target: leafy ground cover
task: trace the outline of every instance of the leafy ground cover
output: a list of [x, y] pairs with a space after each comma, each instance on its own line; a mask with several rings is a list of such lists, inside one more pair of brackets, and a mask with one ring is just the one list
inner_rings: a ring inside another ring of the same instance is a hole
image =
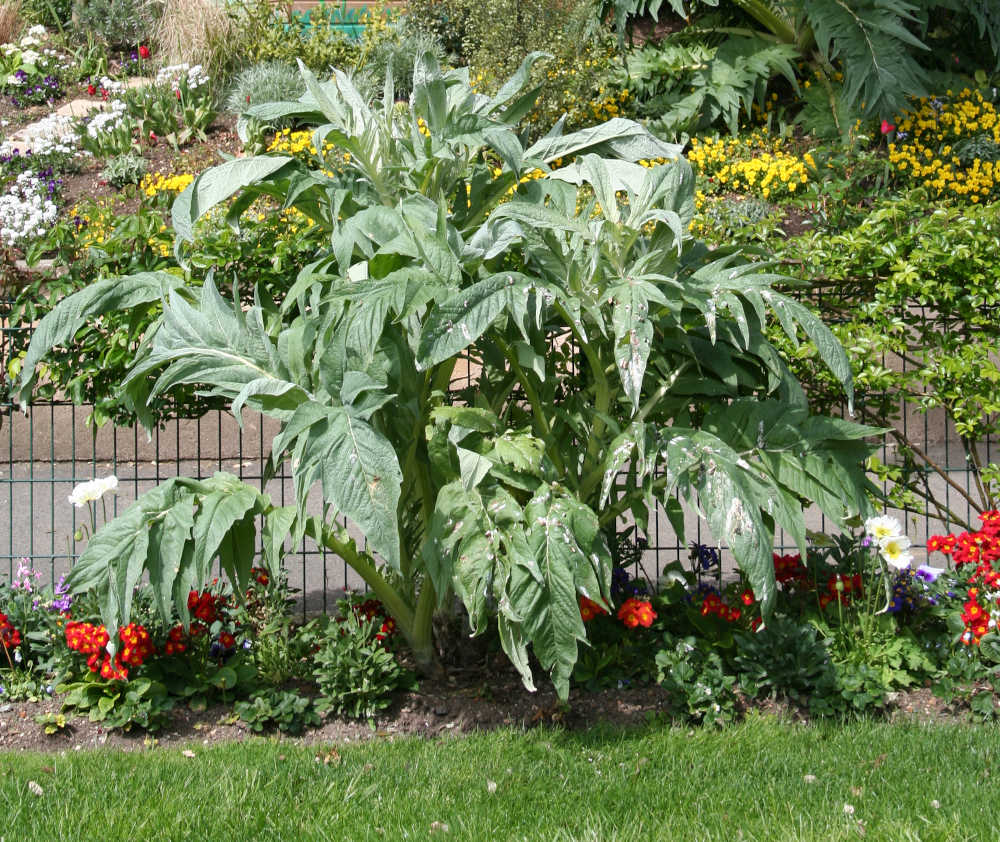
[[[185, 750], [153, 748], [132, 753], [0, 754], [0, 797], [5, 803], [5, 832], [18, 839], [70, 839], [83, 835], [115, 840], [149, 836], [174, 839], [333, 838], [371, 839], [439, 836], [466, 839], [631, 839], [637, 836], [712, 839], [951, 839], [988, 837], [996, 823], [996, 808], [981, 795], [993, 776], [1000, 746], [996, 728], [858, 723], [843, 727], [794, 726], [762, 717], [723, 732], [660, 728], [633, 730], [597, 729], [582, 733], [543, 729], [527, 733], [512, 731], [444, 740], [375, 739], [363, 745], [309, 746], [261, 741], [208, 748], [195, 743]], [[141, 810], [121, 811], [121, 802], [145, 805]]]

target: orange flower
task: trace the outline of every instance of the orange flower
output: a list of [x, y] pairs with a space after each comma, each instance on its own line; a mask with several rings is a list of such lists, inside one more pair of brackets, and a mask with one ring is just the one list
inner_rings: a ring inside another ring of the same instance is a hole
[[584, 596], [579, 596], [579, 605], [582, 620], [586, 623], [595, 618], [597, 616], [608, 612], [596, 602]]
[[617, 614], [618, 619], [622, 621], [626, 628], [633, 629], [639, 626], [649, 628], [658, 616], [653, 610], [650, 602], [631, 597], [621, 606]]

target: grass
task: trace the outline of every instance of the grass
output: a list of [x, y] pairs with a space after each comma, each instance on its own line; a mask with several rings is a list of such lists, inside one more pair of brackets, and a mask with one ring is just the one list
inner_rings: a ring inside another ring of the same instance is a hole
[[[991, 726], [927, 725], [860, 722], [843, 726], [795, 726], [757, 718], [725, 731], [650, 728], [639, 732], [503, 732], [434, 741], [411, 739], [319, 748], [265, 740], [212, 747], [192, 745], [193, 759], [176, 750], [70, 752], [58, 755], [0, 754], [0, 834], [3, 842], [74, 840], [386, 840], [437, 838], [481, 840], [840, 840], [972, 840], [994, 838], [1000, 814], [991, 779], [1000, 760], [1000, 730]], [[27, 782], [36, 781], [45, 793], [33, 796]]]

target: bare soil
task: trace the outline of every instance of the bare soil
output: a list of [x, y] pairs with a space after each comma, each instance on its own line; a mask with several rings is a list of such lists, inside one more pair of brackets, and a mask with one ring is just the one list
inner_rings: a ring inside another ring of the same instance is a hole
[[[672, 713], [668, 695], [657, 685], [590, 692], [574, 688], [567, 706], [560, 705], [552, 688], [543, 686], [534, 694], [525, 690], [512, 669], [456, 671], [442, 680], [422, 680], [418, 690], [398, 695], [391, 706], [371, 723], [335, 717], [291, 740], [306, 745], [356, 742], [400, 736], [437, 737], [506, 728], [528, 729], [548, 723], [576, 731], [604, 723], [616, 727], [637, 727], [652, 721], [669, 722]], [[240, 742], [256, 735], [226, 707], [217, 706], [196, 713], [183, 706], [173, 710], [169, 726], [155, 734], [110, 731], [81, 717], [61, 732], [48, 737], [34, 719], [38, 714], [59, 712], [61, 701], [57, 696], [38, 703], [19, 702], [0, 705], [0, 751], [25, 750], [55, 752], [105, 746], [125, 750], [143, 749], [154, 743], [160, 746]], [[945, 704], [926, 689], [918, 689], [895, 697], [886, 715], [889, 720], [962, 721], [966, 712]], [[750, 708], [793, 721], [808, 721], [808, 717], [801, 709], [779, 699], [743, 704], [744, 712]]]

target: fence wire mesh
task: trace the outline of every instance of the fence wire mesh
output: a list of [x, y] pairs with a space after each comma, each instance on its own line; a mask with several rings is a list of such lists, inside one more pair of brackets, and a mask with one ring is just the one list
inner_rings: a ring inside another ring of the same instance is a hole
[[[69, 569], [84, 547], [81, 532], [90, 528], [88, 509], [76, 510], [67, 500], [76, 483], [113, 473], [119, 480], [118, 494], [105, 499], [107, 518], [113, 517], [155, 485], [173, 476], [206, 477], [224, 470], [268, 493], [277, 505], [288, 505], [295, 499], [291, 478], [284, 466], [268, 480], [265, 467], [277, 424], [246, 410], [242, 428], [228, 411], [211, 411], [201, 417], [168, 421], [149, 438], [141, 428], [106, 425], [98, 430], [88, 423], [90, 408], [59, 400], [33, 404], [23, 414], [10, 398], [8, 367], [16, 333], [30, 330], [29, 326], [8, 323], [8, 313], [0, 302], [0, 486], [0, 580], [10, 580], [20, 559], [28, 559], [53, 582]], [[916, 548], [925, 548], [928, 537], [974, 521], [980, 479], [973, 463], [987, 464], [996, 457], [992, 441], [979, 442], [974, 451], [956, 435], [942, 412], [919, 412], [911, 405], [901, 405], [897, 425], [904, 438], [916, 444], [925, 458], [909, 479], [936, 498], [938, 503], [887, 510], [903, 519]], [[342, 560], [307, 540], [285, 555], [290, 584], [301, 592], [302, 613], [328, 611], [345, 588], [360, 589], [364, 585]], [[663, 510], [650, 517], [647, 533], [641, 534], [636, 573], [654, 582], [669, 563], [691, 566], [691, 544], [714, 544], [714, 539], [693, 514], [685, 520], [686, 545], [679, 540]], [[809, 529], [827, 531], [828, 521], [818, 511], [806, 515]], [[892, 438], [880, 450], [883, 464], [899, 462]], [[455, 388], [471, 386], [476, 363], [470, 360]], [[774, 544], [777, 552], [794, 550], [791, 540], [779, 533]], [[859, 396], [858, 416], [865, 421], [866, 396]], [[887, 480], [882, 487], [888, 492], [893, 484]]]

